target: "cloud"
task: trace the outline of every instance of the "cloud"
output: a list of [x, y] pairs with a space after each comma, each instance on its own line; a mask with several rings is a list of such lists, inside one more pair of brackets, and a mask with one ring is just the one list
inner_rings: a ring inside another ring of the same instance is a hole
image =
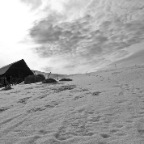
[[[112, 0], [93, 0], [89, 2], [80, 0], [68, 1], [67, 2], [63, 0], [59, 3], [62, 7], [62, 11], [58, 12], [56, 9], [48, 12], [46, 16], [41, 20], [36, 22], [34, 26], [30, 30], [30, 35], [34, 42], [39, 45], [34, 51], [42, 58], [47, 59], [52, 59], [51, 63], [54, 61], [60, 65], [52, 65], [51, 69], [55, 70], [62, 69], [59, 71], [65, 71], [67, 72], [74, 68], [74, 72], [78, 72], [82, 69], [84, 72], [84, 69], [89, 68], [89, 69], [95, 67], [99, 68], [123, 58], [129, 56], [129, 51], [128, 53], [127, 48], [134, 44], [142, 42], [144, 39], [144, 18], [143, 20], [144, 12], [144, 3], [140, 0], [137, 2], [134, 0], [129, 1], [127, 0], [118, 1]], [[53, 1], [53, 4], [57, 1]]]
[[42, 5], [42, 0], [20, 0], [25, 3], [33, 9], [33, 10], [36, 9]]

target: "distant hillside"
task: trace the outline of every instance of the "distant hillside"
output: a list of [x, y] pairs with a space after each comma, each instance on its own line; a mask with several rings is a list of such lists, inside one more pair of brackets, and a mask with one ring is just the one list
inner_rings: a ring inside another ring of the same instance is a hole
[[[60, 79], [66, 77], [68, 77], [68, 75], [60, 74], [51, 73], [50, 76], [52, 78], [56, 79]], [[45, 78], [48, 78], [49, 73], [43, 72], [36, 70], [32, 70], [36, 75], [41, 74], [45, 76]]]

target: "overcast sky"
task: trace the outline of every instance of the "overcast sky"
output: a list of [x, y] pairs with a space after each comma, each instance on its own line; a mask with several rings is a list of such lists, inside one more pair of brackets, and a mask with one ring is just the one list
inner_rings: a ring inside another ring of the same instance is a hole
[[100, 68], [103, 68], [112, 63], [130, 57], [134, 54], [144, 50], [143, 46], [138, 47], [138, 44], [142, 44], [144, 39], [144, 0], [4, 0], [0, 2], [0, 67], [10, 63], [24, 58], [28, 65], [32, 69], [48, 72], [61, 73], [81, 73], [94, 71]]

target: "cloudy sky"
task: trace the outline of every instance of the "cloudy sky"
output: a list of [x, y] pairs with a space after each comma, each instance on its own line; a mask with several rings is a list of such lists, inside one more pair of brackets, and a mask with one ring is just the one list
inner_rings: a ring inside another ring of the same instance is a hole
[[11, 0], [3, 0], [0, 4], [0, 67], [23, 58], [26, 61], [30, 68], [47, 72], [62, 73], [83, 73], [93, 71], [107, 66], [116, 62], [135, 58], [141, 56], [141, 60], [144, 53], [144, 0]]

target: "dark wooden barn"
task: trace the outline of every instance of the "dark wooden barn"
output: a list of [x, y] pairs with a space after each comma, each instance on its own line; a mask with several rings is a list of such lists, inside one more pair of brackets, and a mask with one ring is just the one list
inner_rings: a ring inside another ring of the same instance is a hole
[[29, 75], [33, 75], [33, 73], [27, 65], [25, 61], [22, 59], [22, 60], [15, 62], [1, 68], [0, 69], [0, 77], [1, 81], [5, 76], [6, 78], [11, 77], [15, 83], [19, 83], [23, 81], [24, 81], [25, 77], [27, 77]]

